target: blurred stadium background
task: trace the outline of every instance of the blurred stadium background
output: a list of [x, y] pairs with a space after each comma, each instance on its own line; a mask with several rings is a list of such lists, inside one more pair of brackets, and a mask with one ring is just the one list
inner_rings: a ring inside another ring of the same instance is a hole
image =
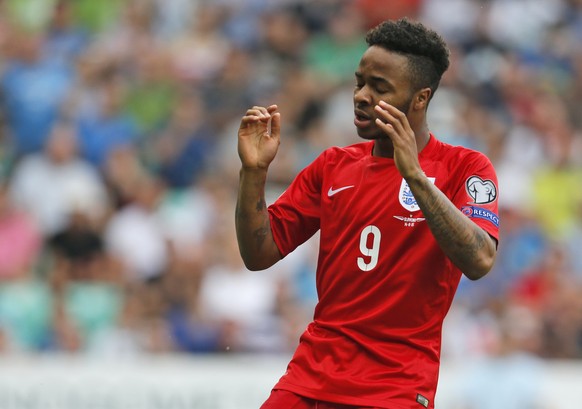
[[237, 252], [233, 222], [239, 168], [235, 134], [241, 116], [249, 105], [278, 103], [283, 116], [283, 143], [269, 178], [269, 198], [274, 199], [300, 170], [325, 147], [358, 142], [352, 123], [353, 72], [365, 47], [363, 33], [382, 19], [406, 16], [421, 20], [443, 34], [452, 49], [452, 65], [429, 108], [432, 131], [442, 140], [486, 152], [497, 168], [500, 185], [501, 244], [496, 269], [480, 282], [462, 281], [444, 330], [442, 379], [437, 401], [439, 409], [582, 409], [579, 396], [582, 373], [582, 0], [0, 0], [0, 409], [168, 408], [233, 409], [257, 408], [281, 373], [310, 315], [316, 298], [313, 279], [317, 236], [283, 262], [264, 273], [246, 272]]

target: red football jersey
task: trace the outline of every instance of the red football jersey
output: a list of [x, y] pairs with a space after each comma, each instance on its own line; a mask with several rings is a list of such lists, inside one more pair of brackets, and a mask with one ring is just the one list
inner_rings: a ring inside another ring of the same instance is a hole
[[[283, 257], [320, 230], [320, 246], [316, 277], [318, 300], [313, 319], [301, 337], [299, 345], [285, 373], [275, 387], [320, 400], [355, 405], [397, 409], [433, 407], [439, 369], [442, 323], [451, 303], [462, 274], [442, 252], [432, 234], [407, 184], [397, 170], [393, 159], [372, 156], [373, 142], [365, 142], [346, 147], [328, 149], [298, 175], [291, 185], [269, 209], [272, 232]], [[498, 238], [497, 181], [493, 167], [485, 155], [467, 148], [448, 145], [432, 137], [419, 155], [420, 164], [427, 177], [464, 213], [493, 237]]]

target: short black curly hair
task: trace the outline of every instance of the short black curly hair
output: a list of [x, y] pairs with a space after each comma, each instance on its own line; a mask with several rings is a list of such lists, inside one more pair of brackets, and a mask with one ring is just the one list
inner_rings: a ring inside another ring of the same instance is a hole
[[438, 86], [442, 76], [449, 66], [449, 50], [444, 40], [439, 34], [420, 23], [403, 18], [398, 20], [389, 20], [381, 23], [367, 32], [366, 39], [368, 46], [376, 45], [388, 50], [405, 55], [409, 60], [411, 86], [415, 92], [428, 86], [431, 90], [431, 99]]

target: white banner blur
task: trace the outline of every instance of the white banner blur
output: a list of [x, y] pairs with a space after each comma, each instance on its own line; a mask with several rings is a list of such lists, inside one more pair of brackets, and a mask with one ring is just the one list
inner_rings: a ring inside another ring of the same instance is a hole
[[[271, 388], [284, 371], [288, 360], [287, 356], [242, 356], [225, 354], [221, 356], [175, 356], [151, 357], [135, 360], [120, 361], [94, 360], [85, 358], [44, 356], [24, 358], [3, 358], [0, 364], [0, 409], [258, 409], [269, 393]], [[563, 409], [582, 409], [582, 404], [572, 406], [571, 398], [582, 384], [582, 363], [565, 363], [544, 364], [544, 374], [537, 400], [540, 408]], [[436, 407], [440, 409], [455, 409], [464, 405], [462, 389], [469, 366], [445, 364], [442, 368]], [[483, 401], [478, 396], [474, 396], [475, 402]], [[483, 393], [496, 393], [490, 390]], [[477, 404], [470, 407], [483, 407]]]

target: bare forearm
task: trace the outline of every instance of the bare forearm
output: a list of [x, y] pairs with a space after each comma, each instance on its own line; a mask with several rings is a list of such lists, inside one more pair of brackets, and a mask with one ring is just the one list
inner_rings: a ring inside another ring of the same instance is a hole
[[265, 197], [266, 170], [249, 170], [241, 169], [238, 196], [236, 207], [235, 221], [239, 250], [247, 268], [254, 270], [261, 270], [269, 267], [280, 259], [280, 255], [272, 235]]
[[444, 194], [425, 177], [407, 181], [425, 217], [429, 227], [435, 238], [444, 252], [451, 260], [468, 278], [475, 280], [484, 276], [492, 268], [496, 254], [495, 241], [481, 228], [460, 212]]

